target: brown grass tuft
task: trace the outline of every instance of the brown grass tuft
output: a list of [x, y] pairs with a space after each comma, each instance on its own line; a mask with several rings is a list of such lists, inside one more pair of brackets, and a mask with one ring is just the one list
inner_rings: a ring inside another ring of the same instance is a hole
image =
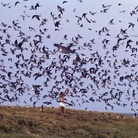
[[58, 114], [58, 109], [56, 108], [46, 107], [44, 108], [44, 112], [40, 112], [39, 108], [35, 107], [29, 107], [28, 109], [25, 107], [16, 107], [4, 106], [0, 106], [0, 137], [12, 138], [13, 137], [19, 138], [23, 137], [32, 138], [38, 138], [42, 137], [53, 138], [82, 138], [86, 137], [97, 138], [108, 138], [106, 137], [113, 138], [136, 138], [138, 135], [138, 119], [134, 119], [133, 117], [125, 115], [123, 115], [124, 119], [120, 118], [117, 118], [117, 114], [110, 113], [106, 112], [102, 113], [103, 112], [89, 111], [75, 110], [67, 109], [65, 110], [65, 114], [61, 115]]

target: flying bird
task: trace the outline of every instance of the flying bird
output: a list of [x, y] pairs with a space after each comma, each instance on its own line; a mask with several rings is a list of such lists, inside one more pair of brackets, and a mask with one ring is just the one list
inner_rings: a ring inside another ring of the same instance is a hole
[[35, 18], [38, 20], [40, 20], [40, 16], [42, 15], [34, 15], [33, 14], [32, 19]]
[[56, 46], [60, 52], [67, 54], [71, 53], [75, 53], [75, 49], [71, 50], [71, 47], [74, 46], [73, 43], [71, 43], [66, 47], [67, 46], [62, 46], [63, 43], [59, 43], [61, 44], [54, 44], [55, 48]]

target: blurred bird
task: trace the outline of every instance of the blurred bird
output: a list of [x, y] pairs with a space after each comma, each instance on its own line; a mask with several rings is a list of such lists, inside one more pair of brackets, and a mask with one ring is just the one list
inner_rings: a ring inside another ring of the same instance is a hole
[[32, 19], [35, 18], [38, 20], [40, 20], [40, 15], [34, 15], [33, 14]]
[[62, 52], [63, 53], [67, 54], [71, 53], [75, 53], [75, 49], [73, 50], [70, 49], [73, 45], [74, 47], [73, 43], [71, 43], [66, 47], [61, 45], [64, 43], [59, 43], [61, 44], [54, 44], [54, 46], [58, 48], [58, 50]]

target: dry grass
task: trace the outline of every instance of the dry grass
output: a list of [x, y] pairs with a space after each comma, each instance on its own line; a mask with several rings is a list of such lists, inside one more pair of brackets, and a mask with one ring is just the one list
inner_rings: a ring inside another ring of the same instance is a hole
[[28, 109], [25, 107], [16, 107], [0, 106], [0, 137], [3, 138], [10, 138], [14, 137], [19, 138], [46, 138], [44, 137], [51, 138], [85, 138], [83, 137], [90, 138], [137, 138], [138, 134], [138, 119], [133, 119], [135, 118], [125, 115], [124, 114], [124, 119], [119, 118], [118, 119], [116, 114], [107, 113], [107, 112], [102, 113], [100, 112], [96, 112], [76, 110], [66, 109], [64, 115], [58, 115], [58, 109], [49, 107], [44, 107], [44, 112], [40, 112], [39, 108], [35, 107], [31, 107]]

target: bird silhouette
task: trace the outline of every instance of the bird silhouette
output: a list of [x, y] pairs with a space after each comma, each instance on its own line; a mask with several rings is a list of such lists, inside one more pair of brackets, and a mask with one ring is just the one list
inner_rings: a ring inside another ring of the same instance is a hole
[[33, 20], [35, 18], [40, 21], [40, 16], [42, 15], [33, 15], [32, 18]]
[[58, 48], [59, 51], [66, 54], [75, 53], [75, 49], [73, 50], [71, 50], [71, 47], [74, 46], [71, 42], [66, 48], [66, 46], [62, 46], [62, 43], [58, 44], [55, 43], [54, 46]]

